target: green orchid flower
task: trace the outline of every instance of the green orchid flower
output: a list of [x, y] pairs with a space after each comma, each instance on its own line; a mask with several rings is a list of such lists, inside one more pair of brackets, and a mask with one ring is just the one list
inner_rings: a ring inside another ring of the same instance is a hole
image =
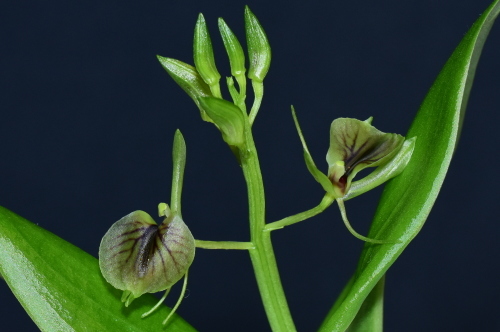
[[165, 290], [165, 294], [158, 303], [149, 311], [141, 316], [145, 317], [154, 311], [164, 301], [172, 286], [184, 276], [184, 283], [178, 302], [162, 324], [166, 324], [180, 304], [187, 286], [187, 274], [195, 255], [195, 240], [189, 229], [182, 219], [180, 202], [186, 154], [185, 142], [181, 133], [177, 131], [174, 138], [173, 151], [173, 166], [172, 197], [171, 208], [165, 203], [159, 203], [158, 212], [160, 217], [166, 217], [159, 226], [150, 215], [143, 211], [134, 211], [114, 223], [104, 236], [101, 242], [99, 250], [99, 266], [104, 278], [114, 287], [123, 291], [122, 302], [128, 307], [133, 300], [146, 293], [154, 293]]
[[[337, 201], [345, 224], [349, 230], [354, 236], [367, 242], [380, 243], [389, 243], [385, 241], [366, 238], [353, 230], [345, 213], [344, 201], [353, 198], [378, 186], [401, 173], [409, 162], [416, 141], [416, 137], [406, 140], [402, 135], [381, 132], [371, 125], [372, 117], [365, 121], [348, 118], [338, 118], [332, 122], [330, 132], [330, 146], [326, 158], [329, 167], [327, 176], [317, 168], [308, 149], [297, 119], [294, 109], [292, 105], [292, 114], [304, 151], [304, 157], [308, 170], [327, 193], [331, 200]], [[354, 177], [362, 170], [369, 167], [377, 167], [374, 171], [364, 178], [353, 182]]]

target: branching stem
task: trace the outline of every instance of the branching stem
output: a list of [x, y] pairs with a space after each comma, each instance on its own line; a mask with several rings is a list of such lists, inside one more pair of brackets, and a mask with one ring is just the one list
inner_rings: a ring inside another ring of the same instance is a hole
[[265, 231], [265, 202], [264, 189], [258, 157], [252, 134], [249, 128], [246, 133], [246, 140], [247, 148], [241, 160], [241, 165], [247, 185], [249, 204], [249, 214], [251, 242], [254, 244], [255, 248], [249, 250], [250, 255], [259, 290], [268, 319], [272, 329], [275, 332], [292, 332], [296, 331], [282, 286], [270, 236], [271, 232]]
[[253, 243], [249, 242], [222, 241], [213, 241], [195, 240], [195, 244], [197, 248], [210, 249], [240, 250], [245, 250], [254, 249], [255, 247]]
[[295, 215], [282, 219], [278, 221], [267, 224], [264, 229], [266, 231], [271, 231], [282, 228], [289, 225], [305, 220], [314, 216], [322, 212], [327, 208], [335, 201], [334, 197], [327, 193], [323, 198], [319, 205], [311, 209]]
[[252, 80], [252, 85], [254, 93], [254, 101], [249, 115], [249, 119], [250, 125], [252, 125], [259, 110], [263, 97], [264, 90], [263, 83]]

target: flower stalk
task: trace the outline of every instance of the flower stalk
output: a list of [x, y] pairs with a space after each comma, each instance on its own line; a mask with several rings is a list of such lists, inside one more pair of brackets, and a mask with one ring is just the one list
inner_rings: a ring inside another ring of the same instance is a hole
[[247, 130], [247, 153], [241, 164], [247, 185], [249, 204], [249, 214], [251, 242], [254, 244], [254, 248], [249, 250], [251, 260], [264, 307], [270, 324], [273, 331], [291, 332], [296, 331], [281, 282], [272, 244], [270, 232], [265, 231], [265, 200], [264, 189], [260, 167], [256, 148], [250, 130]]

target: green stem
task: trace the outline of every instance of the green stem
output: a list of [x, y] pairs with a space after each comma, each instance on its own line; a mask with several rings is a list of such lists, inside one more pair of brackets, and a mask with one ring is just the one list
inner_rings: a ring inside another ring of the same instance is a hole
[[165, 300], [171, 290], [171, 287], [167, 289], [166, 290], [164, 294], [157, 304], [151, 309], [147, 312], [141, 315], [141, 318], [145, 318], [146, 317], [155, 311]]
[[337, 201], [341, 214], [344, 223], [347, 228], [352, 235], [361, 240], [367, 242], [377, 244], [386, 244], [395, 243], [395, 242], [373, 239], [366, 237], [356, 232], [352, 227], [347, 217], [345, 208], [343, 200], [340, 198], [338, 198]]
[[184, 276], [184, 280], [180, 295], [175, 305], [171, 310], [169, 314], [163, 322], [162, 324], [164, 325], [168, 324], [167, 323], [173, 315], [177, 310], [185, 296], [185, 294], [187, 287], [188, 276], [188, 272], [187, 270]]
[[213, 96], [217, 98], [221, 98], [222, 100], [222, 97], [220, 89], [220, 84], [218, 80], [217, 82], [212, 85], [209, 86]]
[[262, 82], [259, 82], [252, 80], [252, 85], [254, 93], [254, 101], [249, 115], [249, 119], [250, 125], [252, 125], [258, 112], [260, 108], [263, 97], [264, 90]]
[[314, 216], [322, 212], [332, 204], [336, 199], [327, 193], [323, 198], [319, 205], [311, 209], [295, 215], [282, 219], [278, 221], [267, 224], [264, 229], [266, 231], [272, 231], [278, 229], [284, 228], [286, 226], [305, 220]]
[[248, 129], [246, 135], [247, 150], [241, 160], [241, 164], [248, 189], [249, 205], [250, 231], [251, 241], [255, 247], [249, 251], [258, 286], [266, 313], [270, 324], [273, 331], [288, 332], [296, 331], [289, 309], [280, 278], [269, 232], [264, 232], [265, 224], [265, 202], [263, 182], [257, 153], [250, 129]]
[[[240, 95], [236, 89], [236, 88], [234, 85], [234, 81], [232, 77], [227, 77], [226, 81], [228, 88], [229, 91], [234, 104], [238, 106], [239, 106], [238, 101], [240, 97]], [[245, 113], [246, 115], [246, 110]]]
[[221, 249], [246, 250], [253, 249], [256, 247], [250, 242], [245, 242], [223, 241], [213, 241], [195, 240], [195, 245], [197, 248], [210, 249]]
[[236, 75], [235, 77], [239, 87], [239, 95], [240, 95], [237, 106], [238, 105], [246, 114], [246, 106], [245, 102], [246, 96], [246, 77], [244, 73], [240, 74], [242, 75]]

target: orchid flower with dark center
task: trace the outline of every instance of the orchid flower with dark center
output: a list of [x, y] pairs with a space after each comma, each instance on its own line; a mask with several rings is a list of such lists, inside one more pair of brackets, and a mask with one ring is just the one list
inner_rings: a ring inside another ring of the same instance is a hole
[[141, 317], [147, 316], [160, 306], [168, 294], [172, 286], [184, 277], [183, 287], [178, 301], [163, 323], [165, 325], [183, 300], [187, 284], [187, 276], [188, 270], [193, 261], [195, 253], [195, 239], [181, 217], [181, 198], [183, 178], [186, 158], [186, 147], [182, 134], [177, 130], [175, 134], [173, 148], [173, 171], [171, 197], [171, 208], [165, 203], [159, 203], [158, 212], [160, 217], [165, 217], [162, 223], [158, 225], [149, 214], [143, 211], [135, 211], [115, 222], [103, 237], [99, 250], [99, 265], [104, 278], [113, 286], [124, 291], [121, 300], [128, 307], [133, 300], [146, 293], [153, 293], [166, 290], [165, 294], [158, 303]]
[[105, 279], [116, 288], [124, 290], [123, 299], [127, 307], [135, 299], [146, 293], [154, 293], [168, 289], [185, 275], [194, 258], [195, 250], [195, 241], [187, 226], [178, 215], [171, 215], [164, 219], [162, 224], [158, 225], [149, 214], [143, 211], [135, 211], [117, 221], [103, 237], [99, 251], [100, 267]]
[[[385, 241], [367, 238], [357, 233], [351, 226], [347, 218], [343, 201], [350, 199], [370, 190], [401, 173], [409, 162], [415, 145], [416, 137], [407, 140], [401, 135], [389, 133], [383, 133], [371, 125], [372, 117], [365, 121], [348, 118], [340, 118], [333, 121], [331, 125], [330, 136], [330, 146], [326, 157], [329, 167], [327, 176], [317, 168], [308, 149], [297, 119], [295, 112], [292, 106], [292, 113], [303, 148], [306, 165], [309, 171], [326, 192], [325, 198], [329, 205], [334, 201], [338, 203], [344, 223], [351, 233], [356, 237], [364, 241], [375, 243], [394, 243], [394, 241]], [[357, 181], [352, 181], [356, 174], [368, 167], [377, 167], [374, 171], [365, 177]]]
[[371, 120], [363, 121], [347, 118], [338, 118], [332, 122], [330, 132], [330, 147], [328, 151], [326, 159], [329, 165], [328, 176], [334, 187], [338, 197], [343, 197], [349, 191], [352, 180], [358, 172], [368, 167], [376, 167], [384, 164], [390, 161], [395, 154], [401, 149], [404, 139], [401, 135], [381, 132], [370, 124]]

